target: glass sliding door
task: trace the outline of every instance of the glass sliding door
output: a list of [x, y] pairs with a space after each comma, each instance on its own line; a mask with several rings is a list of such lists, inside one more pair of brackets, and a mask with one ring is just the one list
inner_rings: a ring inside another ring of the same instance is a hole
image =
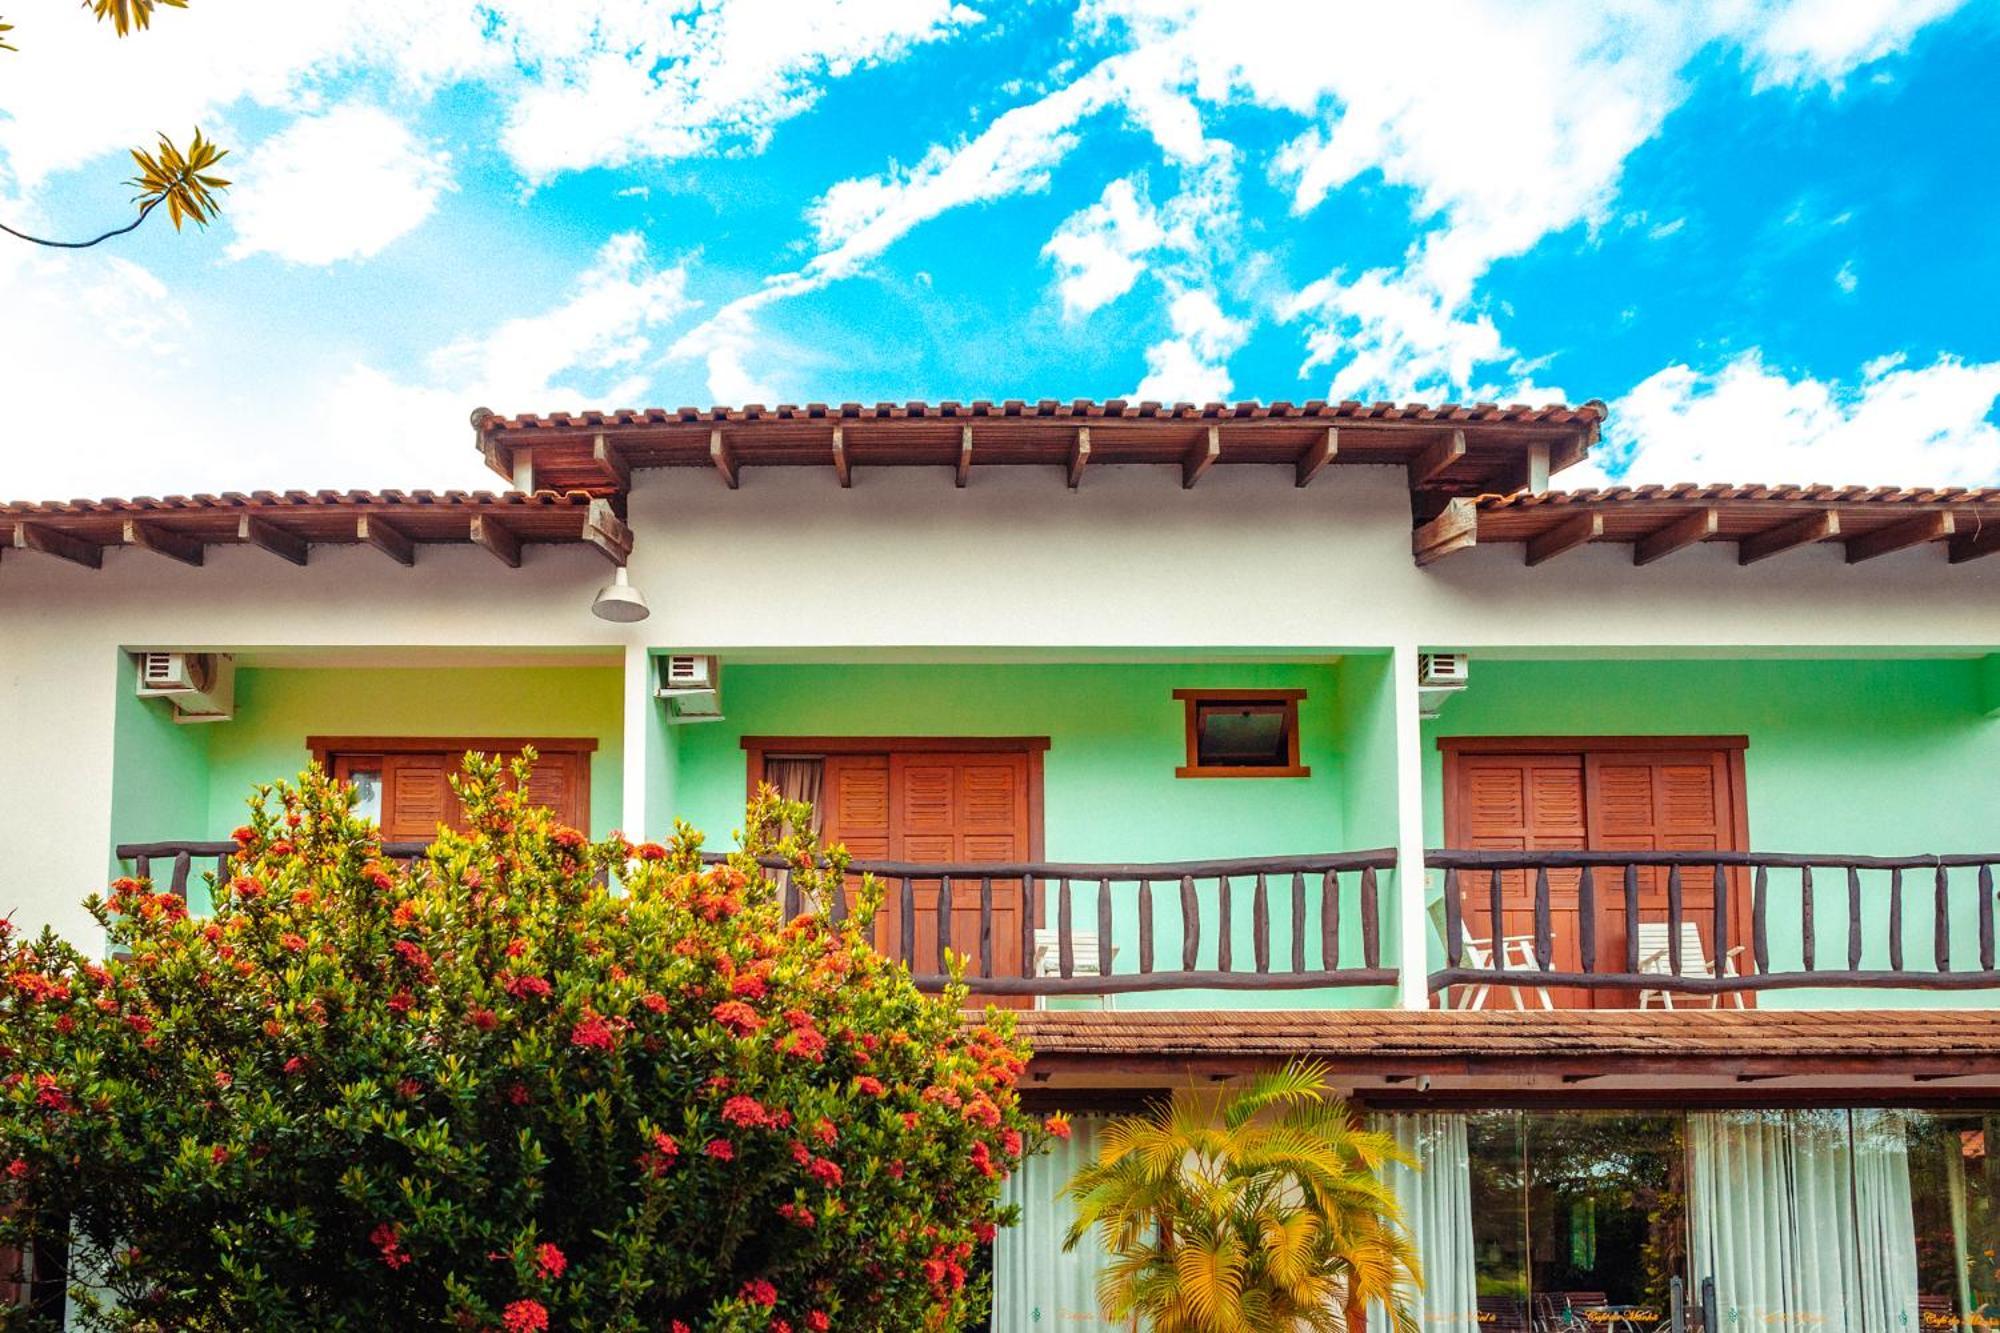
[[1668, 1319], [1671, 1278], [1684, 1274], [1686, 1245], [1684, 1120], [1680, 1114], [1637, 1114], [1578, 1111], [1531, 1115], [1526, 1119], [1526, 1157], [1529, 1171], [1528, 1228], [1534, 1312], [1540, 1327], [1653, 1328]]
[[1934, 1112], [1905, 1114], [1916, 1254], [1918, 1326], [1924, 1329], [1973, 1331], [2000, 1328], [2000, 1159], [2000, 1114]]

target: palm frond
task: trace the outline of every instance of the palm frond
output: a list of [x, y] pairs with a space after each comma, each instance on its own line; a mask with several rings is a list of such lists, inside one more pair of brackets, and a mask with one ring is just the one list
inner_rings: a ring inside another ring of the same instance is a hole
[[220, 216], [220, 205], [214, 192], [228, 188], [231, 182], [210, 172], [229, 150], [219, 148], [197, 128], [185, 154], [167, 135], [161, 134], [156, 154], [137, 149], [130, 151], [140, 173], [127, 182], [138, 191], [135, 201], [143, 215], [164, 202], [177, 232], [187, 220], [203, 227]]
[[158, 4], [185, 9], [188, 0], [84, 0], [86, 7], [90, 8], [100, 22], [110, 19], [118, 37], [123, 38], [135, 30], [149, 29], [154, 7]]
[[[6, 41], [3, 36], [0, 36], [0, 50], [4, 50], [13, 51], [18, 49]], [[14, 26], [4, 22], [0, 22], [0, 34], [12, 31]]]

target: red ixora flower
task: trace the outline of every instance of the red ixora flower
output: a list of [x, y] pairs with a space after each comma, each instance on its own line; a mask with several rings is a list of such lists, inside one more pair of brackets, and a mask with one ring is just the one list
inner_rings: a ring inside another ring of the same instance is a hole
[[1043, 1129], [1055, 1138], [1066, 1140], [1070, 1139], [1072, 1132], [1071, 1123], [1067, 1115], [1059, 1112], [1051, 1115], [1044, 1122]]
[[808, 1173], [822, 1184], [829, 1189], [837, 1188], [842, 1184], [843, 1174], [839, 1165], [826, 1158], [814, 1158], [808, 1168]]
[[578, 1048], [608, 1052], [616, 1046], [616, 1035], [605, 1019], [594, 1013], [587, 1012], [584, 1018], [575, 1024], [570, 1035], [570, 1042]]
[[855, 1081], [856, 1090], [865, 1095], [878, 1097], [884, 1095], [886, 1089], [884, 1084], [878, 1079], [872, 1076], [865, 1075], [857, 1077]]
[[385, 1221], [377, 1225], [370, 1234], [369, 1241], [377, 1248], [380, 1260], [392, 1270], [399, 1269], [411, 1263], [411, 1256], [402, 1250], [399, 1225]]
[[508, 994], [514, 998], [521, 999], [529, 996], [546, 997], [551, 994], [552, 988], [549, 982], [540, 976], [531, 975], [515, 976], [508, 980], [505, 987]]
[[826, 1333], [831, 1327], [830, 1317], [824, 1310], [813, 1310], [805, 1317], [805, 1327], [813, 1333]]
[[766, 1023], [749, 1004], [739, 1000], [726, 1000], [714, 1006], [712, 1016], [716, 1021], [739, 1036], [749, 1036], [761, 1029]]
[[750, 1303], [768, 1308], [776, 1305], [778, 1297], [776, 1289], [769, 1281], [761, 1278], [750, 1280], [744, 1284], [740, 1293], [743, 1299]]
[[772, 1114], [752, 1096], [740, 1095], [730, 1097], [725, 1103], [721, 1112], [722, 1118], [731, 1124], [746, 1128], [759, 1128], [773, 1123]]
[[558, 1246], [549, 1242], [543, 1242], [536, 1249], [536, 1270], [542, 1278], [552, 1280], [562, 1277], [567, 1267], [567, 1258]]
[[637, 1159], [638, 1163], [650, 1176], [657, 1177], [664, 1175], [679, 1155], [679, 1145], [673, 1137], [665, 1132], [656, 1131], [652, 1136], [652, 1148]]
[[549, 1316], [544, 1306], [532, 1299], [523, 1299], [507, 1304], [502, 1313], [502, 1324], [507, 1333], [541, 1333], [549, 1328]]
[[718, 1138], [710, 1141], [705, 1147], [704, 1151], [710, 1157], [718, 1161], [729, 1162], [734, 1160], [734, 1149], [730, 1139]]
[[17, 1157], [6, 1166], [6, 1174], [11, 1178], [17, 1180], [25, 1179], [30, 1173], [31, 1168], [25, 1159]]
[[279, 943], [287, 951], [295, 953], [303, 952], [307, 948], [307, 943], [303, 937], [295, 933], [287, 932], [280, 936]]

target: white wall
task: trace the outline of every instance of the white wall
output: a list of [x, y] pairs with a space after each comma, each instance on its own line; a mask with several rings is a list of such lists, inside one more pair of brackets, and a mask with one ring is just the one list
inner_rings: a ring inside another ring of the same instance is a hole
[[1838, 545], [1797, 551], [1743, 570], [1729, 545], [1694, 550], [1637, 570], [1624, 546], [1586, 548], [1540, 569], [1523, 568], [1519, 546], [1474, 549], [1423, 571], [1411, 562], [1408, 498], [1400, 469], [1336, 467], [1300, 491], [1285, 468], [1216, 467], [1193, 492], [1180, 490], [1178, 468], [1093, 467], [1073, 493], [1055, 469], [975, 468], [969, 489], [955, 490], [945, 469], [856, 469], [854, 489], [841, 491], [829, 469], [745, 469], [741, 491], [728, 492], [708, 470], [641, 472], [632, 502], [633, 578], [653, 603], [653, 619], [631, 628], [605, 625], [587, 611], [608, 566], [588, 549], [529, 547], [518, 571], [471, 547], [422, 548], [413, 570], [364, 547], [317, 547], [304, 570], [250, 548], [211, 548], [200, 570], [142, 551], [110, 551], [100, 572], [26, 552], [7, 551], [0, 579], [0, 904], [30, 928], [47, 920], [84, 938], [89, 924], [73, 901], [102, 878], [109, 814], [117, 652], [121, 645], [244, 649], [287, 646], [669, 646], [674, 648], [840, 650], [956, 648], [972, 651], [1254, 648], [1306, 652], [1384, 645], [1593, 647], [1989, 650], [2000, 644], [2000, 559], [1953, 568], [1931, 547], [1849, 568]]

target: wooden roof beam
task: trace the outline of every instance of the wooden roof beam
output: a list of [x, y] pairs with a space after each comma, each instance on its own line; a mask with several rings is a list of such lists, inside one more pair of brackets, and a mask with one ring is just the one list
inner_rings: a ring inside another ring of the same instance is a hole
[[359, 541], [373, 546], [399, 563], [408, 566], [413, 566], [415, 558], [414, 543], [409, 536], [377, 516], [362, 514], [356, 517], [356, 534]]
[[582, 540], [596, 550], [615, 566], [622, 566], [628, 563], [633, 544], [631, 529], [614, 511], [607, 500], [597, 499], [591, 501], [587, 509], [581, 534]]
[[1801, 546], [1837, 537], [1840, 531], [1840, 521], [1837, 513], [1831, 509], [1812, 512], [1745, 537], [1738, 544], [1739, 565], [1748, 565]]
[[1702, 508], [1672, 521], [1641, 538], [1633, 546], [1633, 561], [1636, 567], [1650, 564], [1673, 553], [1711, 538], [1720, 530], [1720, 512], [1713, 506]]
[[623, 491], [631, 489], [631, 468], [616, 445], [600, 433], [593, 437], [592, 459], [608, 483]]
[[470, 540], [510, 567], [517, 568], [521, 565], [521, 543], [518, 535], [492, 515], [474, 515], [470, 521]]
[[1086, 425], [1077, 428], [1070, 454], [1067, 475], [1068, 488], [1074, 490], [1078, 488], [1085, 468], [1089, 461], [1091, 450], [1089, 429]]
[[1427, 566], [1453, 553], [1476, 545], [1478, 514], [1475, 502], [1469, 499], [1451, 499], [1436, 518], [1416, 529], [1413, 535], [1413, 550], [1418, 567]]
[[740, 485], [739, 466], [737, 458], [724, 439], [720, 427], [711, 428], [709, 453], [711, 461], [729, 489], [738, 489]]
[[93, 569], [101, 569], [103, 546], [41, 524], [22, 520], [15, 523], [13, 544], [17, 548], [54, 556]]
[[1221, 451], [1218, 426], [1211, 424], [1207, 428], [1204, 438], [1192, 447], [1182, 461], [1182, 489], [1191, 489], [1218, 459]]
[[1295, 486], [1302, 488], [1308, 485], [1326, 466], [1334, 461], [1338, 452], [1338, 427], [1327, 427], [1323, 437], [1317, 440], [1303, 452], [1297, 461], [1295, 469]]
[[1948, 560], [1954, 564], [1964, 563], [2000, 552], [2000, 525], [1989, 528], [1975, 526], [1971, 531], [1956, 534], [1950, 539]]
[[156, 524], [134, 519], [125, 519], [122, 524], [122, 539], [124, 545], [152, 551], [193, 567], [201, 567], [204, 558], [203, 543], [197, 538], [166, 529]]
[[1526, 546], [1525, 561], [1528, 566], [1539, 565], [1577, 547], [1600, 538], [1603, 534], [1603, 516], [1600, 512], [1592, 510], [1570, 516], [1529, 540]]
[[309, 545], [306, 538], [277, 526], [268, 520], [249, 514], [239, 516], [238, 539], [300, 566], [307, 565]]
[[1438, 441], [1410, 460], [1408, 467], [1410, 488], [1414, 490], [1430, 484], [1465, 457], [1468, 452], [1464, 430], [1452, 430], [1446, 438]]
[[834, 427], [831, 446], [833, 464], [840, 487], [846, 489], [852, 487], [852, 470], [844, 439], [844, 427], [838, 424]]
[[1846, 560], [1850, 565], [1915, 546], [1951, 537], [1955, 531], [1954, 515], [1948, 511], [1937, 511], [1922, 514], [1846, 540]]
[[972, 464], [973, 452], [972, 427], [969, 423], [962, 425], [960, 449], [957, 462], [955, 480], [956, 487], [962, 489], [967, 487]]

